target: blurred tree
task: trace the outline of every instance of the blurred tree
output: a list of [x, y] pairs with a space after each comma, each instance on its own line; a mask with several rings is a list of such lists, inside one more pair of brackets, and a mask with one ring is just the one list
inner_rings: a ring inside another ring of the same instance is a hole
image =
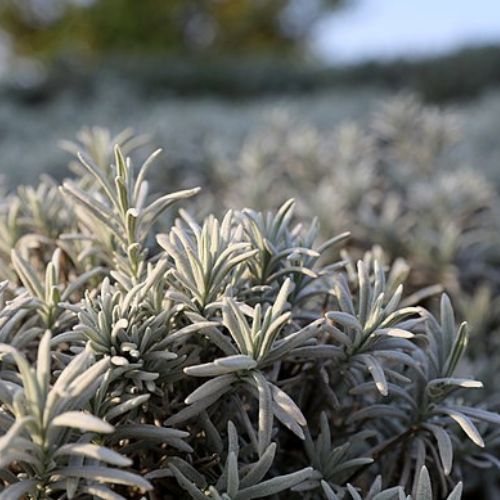
[[338, 6], [344, 0], [0, 0], [0, 25], [11, 36], [15, 50], [21, 53], [46, 57], [76, 50], [84, 53], [99, 54], [111, 51], [144, 52], [166, 52], [175, 53], [215, 51], [225, 54], [274, 52], [288, 53], [300, 50], [316, 19], [330, 9]]

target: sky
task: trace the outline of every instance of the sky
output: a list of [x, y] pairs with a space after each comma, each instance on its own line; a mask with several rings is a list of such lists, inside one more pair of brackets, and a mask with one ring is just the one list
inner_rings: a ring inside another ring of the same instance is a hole
[[312, 40], [312, 45], [315, 53], [328, 62], [353, 63], [373, 58], [389, 60], [398, 57], [411, 57], [446, 53], [467, 45], [479, 45], [492, 42], [500, 43], [500, 0], [353, 0], [352, 5], [323, 18], [319, 23]]

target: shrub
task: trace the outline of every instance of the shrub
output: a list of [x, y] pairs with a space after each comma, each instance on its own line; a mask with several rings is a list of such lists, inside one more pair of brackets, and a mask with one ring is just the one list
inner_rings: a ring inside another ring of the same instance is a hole
[[221, 219], [211, 214], [202, 221], [182, 208], [176, 216], [164, 217], [173, 204], [184, 203], [198, 193], [198, 187], [162, 195], [152, 195], [147, 176], [156, 152], [137, 170], [123, 151], [130, 151], [139, 143], [126, 135], [117, 137], [83, 135], [84, 146], [66, 145], [69, 150], [81, 150], [76, 177], [59, 186], [45, 179], [38, 188], [23, 188], [5, 198], [0, 215], [0, 278], [0, 460], [1, 498], [134, 498], [149, 490], [150, 498], [247, 499], [267, 497], [387, 499], [411, 496], [416, 500], [459, 499], [464, 485], [474, 487], [473, 467], [495, 465], [500, 418], [478, 394], [483, 384], [472, 377], [465, 359], [469, 334], [466, 322], [457, 326], [449, 297], [443, 293], [438, 314], [420, 304], [431, 292], [404, 294], [408, 266], [398, 259], [391, 262], [377, 247], [356, 259], [344, 246], [350, 234], [342, 232], [320, 243], [318, 222], [298, 221], [294, 200], [285, 201], [276, 211], [228, 210]]
[[[146, 99], [169, 96], [214, 97], [237, 100], [249, 98], [281, 97], [285, 94], [299, 99], [323, 93], [345, 93], [350, 90], [377, 89], [379, 93], [390, 93], [409, 90], [420, 95], [428, 103], [465, 103], [497, 88], [500, 82], [499, 45], [464, 48], [449, 54], [418, 59], [374, 60], [348, 65], [326, 65], [300, 57], [293, 57], [292, 45], [285, 42], [266, 49], [266, 39], [256, 39], [237, 29], [233, 33], [239, 40], [214, 40], [223, 52], [206, 57], [207, 47], [191, 47], [195, 50], [173, 54], [160, 54], [156, 51], [130, 50], [130, 33], [124, 30], [122, 40], [115, 40], [126, 53], [109, 52], [98, 58], [79, 57], [72, 48], [82, 48], [81, 34], [75, 34], [75, 29], [68, 29], [69, 24], [61, 23], [63, 38], [56, 37], [43, 25], [41, 30], [30, 30], [14, 37], [25, 42], [29, 39], [28, 52], [48, 53], [63, 47], [66, 57], [60, 57], [41, 68], [38, 64], [14, 63], [0, 88], [10, 100], [53, 103], [66, 99], [69, 93], [80, 104], [82, 96], [100, 94], [102, 86], [112, 85], [114, 91], [117, 83], [128, 89], [128, 94], [136, 94], [143, 106]], [[93, 39], [98, 44], [111, 35], [119, 35], [124, 26], [119, 16], [103, 12], [102, 23], [93, 26], [99, 37], [104, 36], [103, 40]], [[148, 25], [137, 23], [137, 14], [132, 12], [123, 0], [112, 0], [111, 3], [120, 3], [126, 15], [133, 19], [134, 27]], [[89, 23], [77, 12], [74, 21], [87, 29]], [[163, 36], [169, 30], [151, 29], [152, 39]], [[234, 53], [233, 47], [244, 48], [257, 48], [256, 52]], [[154, 9], [155, 24], [164, 22]], [[263, 22], [267, 24], [272, 17], [263, 11]], [[100, 48], [83, 43], [83, 50]], [[111, 0], [103, 0], [101, 5], [109, 4]], [[252, 27], [243, 21], [242, 28]], [[245, 14], [235, 15], [245, 19]]]

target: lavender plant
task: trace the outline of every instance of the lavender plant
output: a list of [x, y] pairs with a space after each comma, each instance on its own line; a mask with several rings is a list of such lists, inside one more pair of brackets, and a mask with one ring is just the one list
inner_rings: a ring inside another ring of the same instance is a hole
[[[353, 227], [353, 244], [343, 230], [321, 241], [318, 220], [307, 221], [294, 212], [295, 200], [285, 201], [277, 210], [264, 212], [241, 207], [200, 220], [184, 209], [172, 214], [173, 203], [189, 203], [197, 188], [152, 196], [146, 178], [155, 153], [136, 171], [126, 154], [143, 141], [126, 134], [114, 139], [101, 129], [81, 135], [83, 153], [75, 177], [56, 190], [52, 180], [7, 196], [9, 208], [0, 211], [0, 269], [3, 280], [0, 292], [0, 498], [53, 499], [76, 498], [204, 498], [242, 500], [266, 497], [320, 499], [459, 499], [464, 489], [475, 487], [473, 467], [498, 467], [499, 417], [495, 400], [481, 397], [482, 383], [474, 377], [474, 356], [467, 358], [469, 331], [466, 322], [457, 327], [451, 301], [444, 293], [437, 314], [435, 295], [443, 290], [424, 280], [420, 291], [407, 263], [376, 248], [364, 253], [357, 226]], [[350, 128], [343, 136], [373, 152], [375, 144]], [[353, 189], [349, 203], [372, 202]], [[377, 162], [361, 162], [363, 172], [376, 172]], [[428, 139], [446, 140], [438, 125]], [[466, 219], [475, 227], [476, 210], [467, 208]], [[383, 127], [386, 148], [394, 128]], [[357, 149], [347, 147], [342, 152], [347, 159]]]

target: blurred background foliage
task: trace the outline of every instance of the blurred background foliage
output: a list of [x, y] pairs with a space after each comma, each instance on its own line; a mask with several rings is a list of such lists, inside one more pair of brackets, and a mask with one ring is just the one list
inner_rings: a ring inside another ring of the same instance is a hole
[[49, 58], [74, 51], [87, 55], [102, 55], [110, 52], [145, 53], [185, 53], [213, 52], [226, 54], [265, 53], [288, 53], [301, 50], [305, 39], [315, 19], [327, 10], [338, 6], [343, 0], [139, 0], [6, 0], [1, 9], [2, 26], [12, 37], [15, 49], [21, 53]]
[[500, 83], [500, 48], [496, 46], [474, 46], [440, 56], [382, 61], [370, 60], [348, 65], [325, 65], [311, 50], [311, 39], [319, 23], [329, 16], [341, 14], [360, 4], [361, 0], [38, 0], [0, 0], [0, 53], [0, 71], [2, 67], [2, 46], [16, 57], [10, 57], [8, 72], [4, 70], [3, 87], [8, 86], [13, 95], [32, 102], [53, 97], [62, 90], [72, 89], [76, 94], [96, 92], [95, 87], [103, 78], [126, 79], [139, 94], [212, 95], [237, 98], [266, 94], [307, 93], [332, 89], [371, 86], [390, 91], [410, 88], [426, 101], [443, 102], [474, 97]]

